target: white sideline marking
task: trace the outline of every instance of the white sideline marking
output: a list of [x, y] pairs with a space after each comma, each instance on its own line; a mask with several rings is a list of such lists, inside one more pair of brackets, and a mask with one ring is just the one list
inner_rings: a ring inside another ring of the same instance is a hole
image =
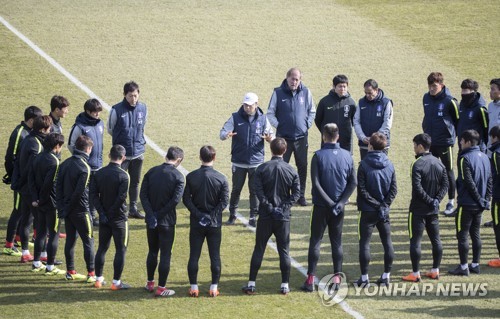
[[[8, 22], [0, 15], [0, 22], [25, 43], [54, 67], [74, 84], [88, 95], [89, 97], [98, 99], [104, 108], [109, 112], [111, 107], [84, 84], [69, 72], [56, 61]], [[361, 314], [354, 310], [344, 301], [339, 304], [345, 312], [357, 319], [365, 319]], [[148, 145], [160, 155], [164, 158], [165, 152], [153, 141], [149, 137], [145, 135], [145, 139]], [[300, 264], [294, 258], [290, 257], [292, 266], [305, 276], [307, 277], [307, 270]], [[255, 232], [255, 228], [248, 226], [248, 220], [238, 213], [236, 217], [252, 231]], [[277, 252], [277, 246], [270, 238], [268, 245]], [[184, 175], [187, 175], [188, 171], [180, 165], [178, 168]]]

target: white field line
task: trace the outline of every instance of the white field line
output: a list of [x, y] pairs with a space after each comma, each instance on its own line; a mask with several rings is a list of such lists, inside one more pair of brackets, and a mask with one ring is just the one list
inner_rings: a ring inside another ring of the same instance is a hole
[[[104, 108], [109, 112], [111, 108], [108, 104], [99, 97], [89, 88], [69, 72], [28, 38], [14, 27], [0, 15], [0, 22], [20, 39], [28, 45], [32, 49], [51, 64], [55, 68], [66, 77], [74, 84], [88, 95], [89, 97], [98, 99]], [[344, 301], [339, 304], [345, 312], [357, 319], [361, 319], [365, 318], [361, 314], [354, 310]], [[146, 142], [150, 147], [163, 157], [165, 156], [165, 152], [153, 141], [149, 137], [145, 135]], [[291, 265], [301, 273], [307, 277], [307, 270], [298, 262], [293, 258], [291, 258]], [[255, 228], [248, 226], [248, 220], [241, 215], [237, 214], [238, 219], [249, 228], [248, 229], [255, 232]], [[276, 244], [271, 240], [269, 240], [268, 244], [274, 251], [278, 252]], [[189, 172], [186, 169], [179, 165], [178, 169], [185, 175]]]

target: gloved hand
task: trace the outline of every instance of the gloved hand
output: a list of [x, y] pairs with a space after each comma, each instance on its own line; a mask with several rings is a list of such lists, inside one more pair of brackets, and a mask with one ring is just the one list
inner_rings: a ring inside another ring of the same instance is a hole
[[211, 221], [209, 217], [208, 216], [204, 216], [199, 220], [199, 224], [204, 227], [209, 227], [211, 225]]
[[332, 210], [332, 213], [336, 216], [340, 215], [344, 210], [345, 203], [340, 202], [336, 204]]
[[439, 209], [440, 201], [438, 199], [434, 199], [432, 203], [432, 207], [435, 209]]
[[378, 216], [380, 221], [381, 220], [386, 221], [389, 216], [389, 207], [387, 206], [381, 206], [378, 211]]
[[274, 206], [272, 204], [268, 203], [267, 206], [267, 212], [271, 214], [273, 214]]
[[102, 224], [107, 224], [109, 220], [107, 216], [105, 215], [107, 214], [101, 213], [103, 214], [99, 214], [99, 223]]
[[149, 229], [153, 229], [157, 227], [157, 219], [155, 215], [153, 214], [146, 214], [145, 221]]
[[273, 219], [278, 220], [282, 220], [284, 217], [283, 211], [281, 207], [274, 207], [272, 211], [272, 215]]
[[10, 185], [11, 183], [11, 177], [7, 174], [6, 173], [3, 177], [2, 181], [7, 185]]
[[480, 203], [481, 207], [485, 210], [490, 210], [490, 202], [484, 199], [481, 199]]

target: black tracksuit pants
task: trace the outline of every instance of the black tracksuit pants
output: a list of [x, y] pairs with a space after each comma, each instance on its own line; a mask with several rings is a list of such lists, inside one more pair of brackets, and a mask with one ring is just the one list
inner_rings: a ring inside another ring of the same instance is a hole
[[332, 212], [331, 208], [322, 207], [314, 205], [311, 217], [310, 230], [310, 238], [308, 256], [308, 274], [312, 275], [316, 275], [316, 269], [320, 254], [320, 246], [326, 227], [328, 227], [332, 253], [334, 273], [338, 273], [342, 271], [343, 254], [342, 241], [342, 230], [344, 218], [344, 212], [336, 216]]
[[21, 199], [19, 209], [21, 215], [19, 225], [20, 237], [22, 245], [22, 250], [29, 250], [30, 234], [31, 226], [35, 224], [35, 230], [38, 223], [38, 217], [33, 206], [32, 205], [31, 196], [27, 195], [21, 194]]
[[[48, 207], [39, 207], [34, 210], [37, 215], [37, 234], [35, 239], [34, 256], [34, 261], [39, 261], [41, 252], [46, 250], [47, 254], [47, 265], [54, 265], [56, 255], [59, 241], [59, 219], [57, 218], [56, 209], [50, 206]], [[48, 234], [48, 242], [46, 240]]]
[[66, 236], [65, 253], [66, 263], [68, 271], [75, 270], [74, 259], [74, 249], [76, 242], [76, 236], [78, 232], [83, 244], [84, 256], [88, 272], [94, 271], [94, 262], [95, 258], [94, 253], [94, 242], [91, 218], [89, 212], [70, 212], [65, 219]]
[[122, 169], [128, 172], [130, 177], [129, 192], [129, 197], [128, 195], [130, 205], [128, 209], [137, 209], [137, 204], [139, 192], [139, 186], [144, 157], [143, 154], [137, 158], [130, 160], [125, 160], [121, 165]]
[[166, 226], [158, 226], [153, 229], [147, 228], [147, 235], [149, 251], [147, 257], [146, 263], [147, 269], [147, 275], [148, 281], [153, 281], [158, 262], [158, 253], [160, 253], [160, 258], [158, 270], [159, 274], [158, 286], [165, 287], [168, 277], [170, 269], [170, 263], [172, 251], [175, 239], [175, 226], [170, 227]]
[[202, 249], [203, 244], [206, 238], [211, 264], [212, 284], [218, 284], [220, 278], [221, 270], [220, 245], [221, 245], [221, 227], [205, 227], [191, 226], [189, 238], [190, 244], [190, 255], [187, 268], [189, 279], [191, 285], [197, 284], [198, 264]]
[[129, 234], [128, 222], [124, 220], [118, 221], [109, 221], [106, 223], [99, 223], [99, 244], [95, 258], [95, 272], [97, 277], [103, 276], [103, 269], [105, 261], [105, 256], [110, 246], [111, 239], [113, 239], [116, 250], [113, 265], [114, 272], [113, 277], [114, 280], [120, 280], [124, 266], [127, 247], [128, 246]]
[[15, 190], [13, 193], [13, 209], [9, 218], [7, 226], [6, 238], [6, 242], [10, 242], [11, 243], [13, 242], [20, 223], [21, 217], [21, 212], [19, 209], [21, 197], [19, 193]]
[[297, 168], [297, 172], [299, 176], [300, 184], [300, 196], [304, 198], [306, 186], [307, 173], [308, 159], [308, 138], [306, 135], [305, 137], [295, 141], [286, 139], [287, 145], [287, 149], [283, 156], [283, 160], [289, 164], [291, 158], [292, 152], [294, 155], [295, 161]]
[[253, 183], [253, 176], [257, 167], [249, 168], [243, 168], [232, 165], [232, 187], [229, 205], [229, 211], [231, 215], [235, 215], [238, 208], [238, 204], [240, 199], [240, 195], [244, 185], [247, 174], [248, 176], [249, 199], [250, 205], [250, 217], [255, 217], [258, 213], [258, 208], [259, 202], [257, 197], [252, 187]]
[[500, 257], [500, 216], [499, 212], [500, 208], [500, 202], [494, 201], [493, 200], [493, 204], [491, 210], [494, 231], [496, 240], [496, 244], [499, 255]]
[[256, 241], [253, 254], [251, 260], [249, 280], [252, 281], [256, 281], [257, 275], [262, 263], [263, 258], [269, 238], [274, 234], [280, 261], [280, 267], [282, 279], [282, 283], [288, 283], [289, 281], [291, 263], [289, 254], [290, 234], [290, 222], [270, 219], [263, 220], [259, 217], [256, 230]]
[[480, 258], [482, 245], [480, 237], [480, 231], [482, 215], [482, 210], [467, 209], [459, 205], [455, 219], [456, 225], [456, 234], [458, 242], [458, 248], [460, 259], [460, 264], [468, 264], [469, 241], [468, 238], [470, 233], [473, 254], [472, 263], [480, 263]]
[[410, 254], [413, 272], [419, 271], [421, 256], [421, 242], [424, 229], [425, 229], [429, 237], [432, 246], [433, 264], [432, 268], [439, 268], [443, 254], [443, 250], [439, 232], [439, 220], [437, 214], [421, 215], [410, 212], [408, 219], [408, 226], [410, 242]]
[[360, 212], [358, 218], [359, 257], [361, 273], [363, 275], [367, 275], [371, 257], [370, 250], [370, 242], [374, 227], [376, 227], [378, 231], [384, 250], [384, 272], [389, 273], [391, 272], [394, 256], [394, 251], [391, 236], [391, 231], [390, 222], [388, 218], [385, 220], [380, 220], [377, 212]]
[[456, 190], [456, 181], [455, 176], [453, 170], [453, 146], [431, 146], [430, 151], [432, 155], [440, 159], [446, 169], [449, 183], [448, 194], [449, 199], [454, 199]]

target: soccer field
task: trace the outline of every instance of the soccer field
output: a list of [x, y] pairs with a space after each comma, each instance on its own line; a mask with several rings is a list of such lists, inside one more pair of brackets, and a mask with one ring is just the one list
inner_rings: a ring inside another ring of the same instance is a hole
[[[257, 1], [85, 1], [3, 1], [0, 16], [5, 22], [0, 25], [0, 93], [3, 105], [0, 129], [0, 158], [4, 159], [9, 133], [20, 122], [25, 106], [36, 105], [48, 112], [50, 98], [55, 94], [67, 96], [71, 104], [69, 116], [61, 121], [66, 135], [88, 96], [87, 88], [110, 106], [121, 100], [123, 84], [132, 79], [140, 85], [142, 101], [147, 104], [149, 113], [146, 134], [162, 151], [175, 144], [185, 150], [184, 167], [190, 171], [199, 167], [198, 150], [204, 144], [213, 144], [218, 154], [215, 167], [231, 179], [230, 141], [219, 141], [219, 130], [232, 112], [237, 110], [245, 91], [257, 93], [264, 113], [274, 87], [279, 85], [290, 67], [297, 66], [304, 72], [303, 82], [311, 89], [316, 103], [330, 90], [333, 75], [341, 73], [350, 77], [350, 93], [356, 101], [363, 96], [363, 81], [373, 77], [395, 104], [390, 157], [396, 168], [399, 192], [391, 211], [395, 258], [391, 279], [396, 284], [411, 270], [407, 224], [407, 210], [410, 199], [409, 167], [414, 158], [411, 139], [421, 131], [422, 95], [427, 91], [426, 76], [433, 71], [441, 71], [453, 96], [460, 97], [460, 82], [469, 76], [479, 82], [481, 92], [488, 102], [489, 80], [500, 76], [497, 53], [500, 10], [496, 1], [411, 1], [407, 0], [361, 1], [357, 0]], [[129, 291], [96, 290], [83, 283], [71, 283], [30, 273], [30, 265], [19, 264], [17, 258], [0, 255], [0, 318], [28, 318], [34, 315], [81, 318], [104, 316], [138, 318], [162, 317], [181, 318], [194, 317], [227, 318], [242, 317], [289, 318], [330, 317], [399, 318], [464, 317], [495, 318], [500, 316], [500, 272], [485, 265], [488, 260], [497, 256], [492, 228], [482, 228], [483, 249], [481, 275], [459, 278], [446, 275], [447, 270], [459, 262], [453, 219], [440, 218], [444, 252], [440, 283], [487, 284], [487, 294], [481, 297], [411, 296], [359, 296], [351, 286], [344, 305], [324, 306], [317, 294], [304, 294], [298, 290], [305, 278], [298, 269], [292, 269], [289, 296], [278, 295], [280, 279], [278, 254], [268, 247], [257, 281], [258, 295], [244, 296], [240, 288], [246, 284], [255, 235], [240, 222], [234, 227], [223, 227], [221, 297], [209, 299], [210, 270], [208, 254], [205, 247], [200, 262], [199, 283], [203, 297], [193, 299], [186, 297], [189, 286], [187, 273], [189, 224], [188, 211], [180, 204], [176, 238], [168, 286], [178, 292], [173, 298], [156, 300], [142, 288], [146, 280], [145, 262], [147, 253], [146, 232], [143, 221], [130, 220], [130, 245], [122, 279], [134, 287]], [[357, 222], [357, 207], [349, 205], [344, 226], [344, 271], [350, 283], [359, 277]], [[293, 207], [291, 243], [291, 256], [306, 268], [311, 207]], [[12, 204], [12, 192], [3, 183], [0, 187], [0, 235], [4, 236]], [[373, 234], [370, 279], [375, 280], [383, 271], [383, 251], [377, 235]], [[332, 273], [329, 241], [325, 238], [318, 267], [318, 278]], [[142, 173], [162, 162], [162, 156], [153, 148], [148, 148]], [[7, 22], [54, 60], [48, 61], [6, 27]], [[424, 236], [421, 270], [425, 272], [431, 265], [430, 244]], [[320, 144], [320, 135], [314, 126], [310, 131], [309, 160]], [[108, 252], [104, 275], [109, 283], [112, 275], [113, 248]], [[79, 241], [75, 252], [77, 270], [84, 272], [82, 247]], [[248, 193], [245, 186], [239, 212], [248, 218]], [[60, 240], [58, 256], [63, 261], [64, 240]], [[105, 134], [105, 151], [111, 146], [111, 139]], [[75, 83], [62, 73], [62, 69], [79, 82]], [[354, 148], [354, 160], [359, 161], [358, 147]], [[483, 220], [490, 220], [490, 213], [485, 211]], [[310, 181], [306, 196], [310, 200]], [[101, 117], [106, 121], [108, 113], [103, 112]], [[70, 156], [66, 149], [62, 158]]]

